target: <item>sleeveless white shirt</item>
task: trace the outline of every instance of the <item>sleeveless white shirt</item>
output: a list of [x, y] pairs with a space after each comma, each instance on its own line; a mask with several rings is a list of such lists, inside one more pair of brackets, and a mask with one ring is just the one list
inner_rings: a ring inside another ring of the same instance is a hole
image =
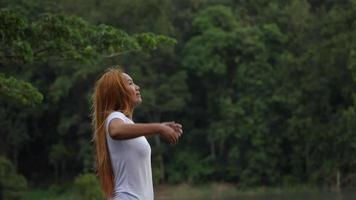
[[106, 138], [110, 155], [114, 177], [114, 193], [113, 200], [153, 200], [154, 198], [152, 179], [151, 158], [151, 148], [146, 138], [143, 136], [131, 139], [117, 140], [112, 139], [109, 133], [109, 125], [111, 121], [116, 118], [123, 120], [126, 123], [133, 124], [133, 121], [120, 112], [113, 112], [107, 117], [105, 126], [106, 130]]

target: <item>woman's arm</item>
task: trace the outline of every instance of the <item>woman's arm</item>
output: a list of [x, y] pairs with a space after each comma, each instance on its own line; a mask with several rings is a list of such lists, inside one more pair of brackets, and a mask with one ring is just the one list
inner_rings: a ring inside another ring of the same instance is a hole
[[125, 139], [129, 139], [142, 136], [148, 136], [156, 134], [159, 134], [170, 143], [173, 144], [177, 143], [179, 138], [181, 134], [181, 132], [176, 130], [172, 128], [168, 125], [164, 123], [153, 123], [131, 124], [126, 124], [123, 120], [116, 118], [112, 120], [111, 121], [109, 125], [109, 132], [110, 136], [114, 139], [120, 140]]

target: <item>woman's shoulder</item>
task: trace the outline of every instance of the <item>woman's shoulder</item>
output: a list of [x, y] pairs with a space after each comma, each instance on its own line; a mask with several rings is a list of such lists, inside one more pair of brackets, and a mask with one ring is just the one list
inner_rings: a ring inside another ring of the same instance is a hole
[[111, 118], [115, 118], [126, 119], [127, 118], [122, 112], [118, 111], [114, 111], [112, 112], [108, 115], [108, 119]]
[[122, 120], [126, 123], [135, 123], [123, 113], [120, 111], [114, 111], [112, 112], [111, 112], [107, 118], [107, 121], [110, 121], [115, 118], [118, 118]]

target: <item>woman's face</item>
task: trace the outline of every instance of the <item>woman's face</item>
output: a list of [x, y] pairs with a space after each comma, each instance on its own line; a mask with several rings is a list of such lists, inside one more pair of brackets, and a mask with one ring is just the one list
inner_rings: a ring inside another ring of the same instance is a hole
[[133, 102], [135, 106], [139, 105], [142, 101], [141, 95], [140, 92], [140, 87], [134, 83], [132, 78], [127, 74], [126, 73], [122, 73], [122, 76], [126, 85], [126, 86], [132, 94], [133, 98]]

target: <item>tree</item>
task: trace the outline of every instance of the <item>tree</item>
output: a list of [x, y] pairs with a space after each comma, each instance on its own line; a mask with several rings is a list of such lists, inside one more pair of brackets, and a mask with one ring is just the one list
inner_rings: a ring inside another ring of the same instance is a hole
[[21, 175], [17, 174], [15, 167], [12, 164], [9, 160], [2, 156], [0, 156], [0, 195], [1, 199], [5, 199], [14, 200], [19, 199], [22, 197], [23, 193], [27, 188], [27, 182], [25, 178]]
[[[229, 174], [229, 180], [241, 180], [241, 182], [254, 184], [262, 182], [274, 182], [265, 177], [276, 177], [273, 170], [277, 164], [275, 156], [278, 152], [278, 140], [266, 137], [268, 133], [267, 124], [264, 120], [272, 91], [267, 90], [274, 85], [273, 67], [268, 62], [269, 56], [264, 41], [264, 34], [269, 34], [279, 42], [283, 42], [283, 38], [277, 39], [281, 34], [278, 28], [272, 25], [261, 28], [250, 25], [246, 25], [242, 22], [237, 20], [233, 13], [229, 8], [222, 6], [211, 6], [199, 13], [192, 23], [197, 33], [185, 46], [183, 64], [191, 73], [195, 82], [190, 86], [197, 89], [192, 92], [200, 97], [197, 102], [206, 108], [202, 113], [201, 120], [205, 121], [202, 128], [208, 135], [204, 137], [209, 145], [211, 161], [225, 163], [215, 169], [217, 170], [213, 173], [215, 178], [223, 178], [225, 173]], [[232, 144], [237, 144], [237, 148], [230, 148]], [[265, 146], [269, 146], [269, 152], [265, 151]]]

